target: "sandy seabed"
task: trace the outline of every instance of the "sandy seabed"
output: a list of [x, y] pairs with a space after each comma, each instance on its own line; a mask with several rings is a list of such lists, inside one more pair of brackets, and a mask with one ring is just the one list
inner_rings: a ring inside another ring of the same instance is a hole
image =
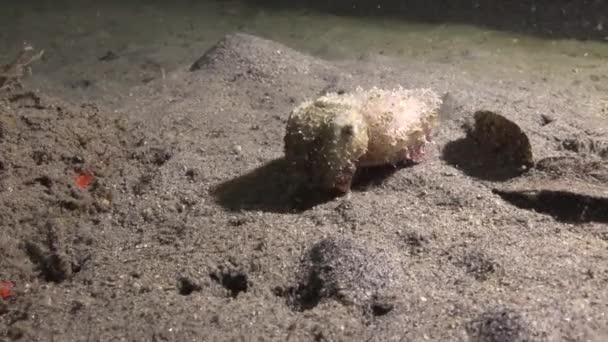
[[[602, 205], [608, 197], [606, 67], [591, 60], [533, 69], [521, 64], [491, 63], [506, 58], [499, 53], [447, 51], [441, 56], [391, 56], [371, 51], [349, 59], [322, 59], [275, 41], [248, 34], [230, 34], [173, 68], [137, 78], [126, 92], [110, 86], [86, 97], [74, 96], [44, 74], [28, 78], [23, 88], [5, 89], [0, 96], [0, 280], [13, 282], [12, 295], [0, 300], [0, 339], [32, 341], [204, 341], [221, 340], [334, 341], [605, 341], [608, 337], [608, 224], [602, 210], [567, 217], [568, 207]], [[286, 117], [296, 104], [329, 91], [349, 91], [357, 87], [431, 87], [447, 96], [435, 142], [426, 162], [360, 183], [349, 196], [296, 206], [285, 190], [289, 185], [282, 160]], [[519, 124], [529, 136], [536, 160], [559, 157], [563, 162], [513, 178], [504, 176], [474, 142], [468, 139], [461, 125], [478, 109], [496, 110]], [[595, 193], [573, 187], [565, 190], [584, 195], [537, 200], [531, 209], [493, 191], [525, 182], [542, 185], [547, 178], [587, 184]], [[84, 172], [92, 175], [91, 183], [81, 188], [74, 179]], [[105, 68], [111, 61], [94, 61]]]

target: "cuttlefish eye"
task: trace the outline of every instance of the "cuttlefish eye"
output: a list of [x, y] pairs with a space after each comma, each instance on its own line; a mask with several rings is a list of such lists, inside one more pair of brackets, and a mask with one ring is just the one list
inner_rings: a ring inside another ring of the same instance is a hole
[[341, 131], [341, 135], [344, 137], [349, 137], [353, 135], [354, 133], [354, 129], [352, 125], [347, 125], [343, 127], [342, 127]]

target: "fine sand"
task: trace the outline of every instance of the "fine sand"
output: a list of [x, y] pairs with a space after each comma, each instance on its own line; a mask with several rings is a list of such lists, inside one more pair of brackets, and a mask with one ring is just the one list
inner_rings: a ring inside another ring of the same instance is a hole
[[[487, 45], [475, 48], [423, 50], [392, 55], [370, 49], [353, 56], [312, 56], [309, 48], [296, 49], [258, 36], [236, 33], [218, 39], [201, 50], [195, 48], [147, 76], [131, 69], [123, 83], [118, 75], [104, 79], [108, 86], [83, 95], [61, 86], [50, 70], [36, 74], [49, 60], [34, 65], [34, 75], [26, 79], [24, 88], [10, 88], [0, 93], [0, 281], [13, 282], [12, 295], [0, 300], [0, 340], [49, 341], [214, 341], [219, 340], [338, 341], [606, 341], [608, 337], [608, 219], [602, 209], [608, 202], [608, 71], [600, 48], [580, 56], [543, 52], [544, 61]], [[366, 174], [347, 197], [302, 202], [288, 196], [289, 178], [282, 159], [286, 119], [294, 105], [329, 91], [349, 91], [357, 87], [429, 87], [446, 96], [434, 143], [425, 162], [408, 168]], [[521, 176], [505, 175], [493, 154], [467, 138], [462, 125], [479, 109], [495, 110], [518, 123], [530, 139], [535, 159], [545, 163]], [[97, 75], [131, 65], [119, 49], [115, 60], [82, 62], [103, 67], [79, 69]], [[85, 170], [92, 175], [92, 183], [78, 187], [74, 178]], [[562, 190], [550, 193], [549, 180]], [[532, 195], [520, 188], [536, 188]]]

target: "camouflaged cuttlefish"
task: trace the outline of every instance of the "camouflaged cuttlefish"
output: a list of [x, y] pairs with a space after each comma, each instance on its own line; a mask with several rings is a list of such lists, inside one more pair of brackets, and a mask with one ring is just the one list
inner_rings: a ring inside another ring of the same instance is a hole
[[392, 90], [384, 90], [376, 88], [365, 90], [358, 88], [354, 92], [344, 94], [330, 93], [312, 101], [306, 101], [295, 108], [290, 114], [284, 139], [286, 159], [296, 171], [306, 175], [308, 182], [327, 190], [345, 193], [350, 190], [353, 177], [357, 168], [393, 164], [405, 161], [417, 163], [422, 161], [425, 153], [425, 146], [430, 143], [432, 131], [437, 123], [438, 112], [442, 101], [439, 95], [429, 89], [404, 89], [400, 87]]

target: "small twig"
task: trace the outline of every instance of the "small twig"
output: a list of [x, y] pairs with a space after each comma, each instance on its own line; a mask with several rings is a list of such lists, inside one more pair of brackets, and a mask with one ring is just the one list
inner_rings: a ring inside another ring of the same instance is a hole
[[31, 64], [41, 58], [44, 53], [44, 49], [36, 53], [33, 47], [28, 43], [24, 43], [22, 50], [13, 62], [4, 66], [0, 67], [0, 89], [6, 87], [9, 83], [18, 81], [25, 76], [26, 70], [30, 71], [29, 68]]

